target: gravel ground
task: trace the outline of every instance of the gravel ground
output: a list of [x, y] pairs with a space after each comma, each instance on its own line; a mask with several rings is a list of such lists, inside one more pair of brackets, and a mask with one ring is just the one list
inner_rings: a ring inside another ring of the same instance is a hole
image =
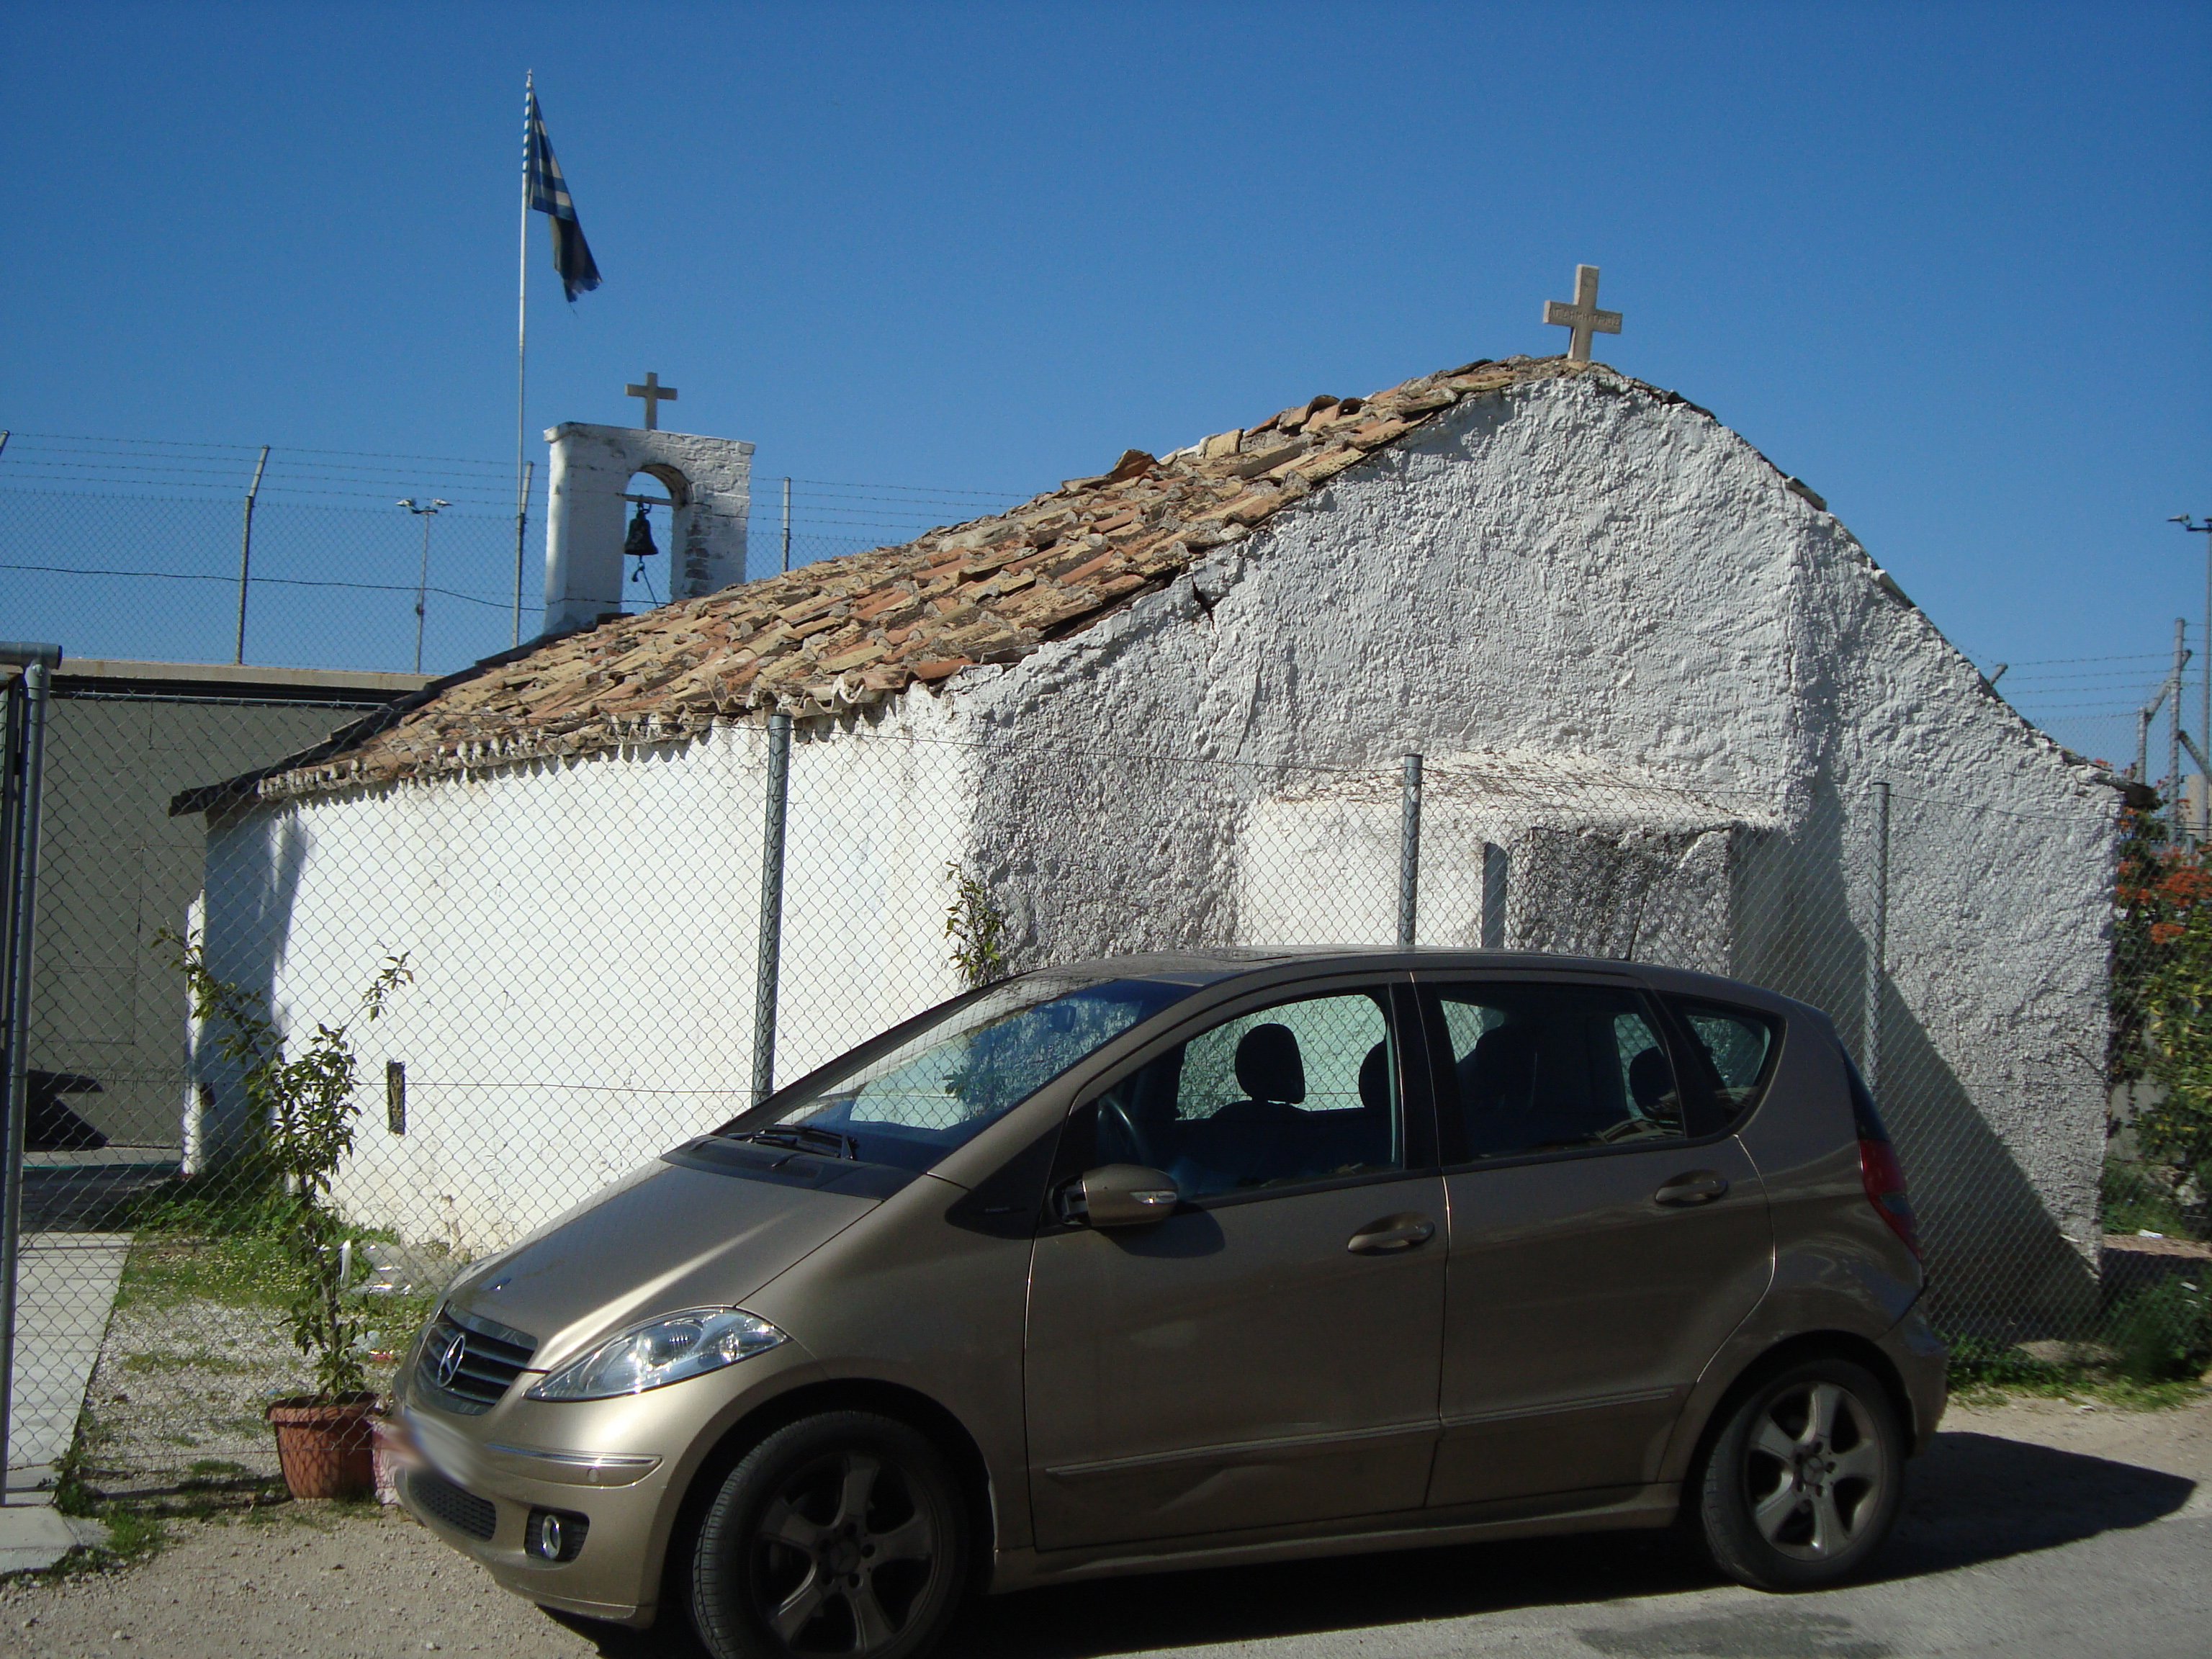
[[185, 1304], [126, 1304], [112, 1314], [99, 1363], [88, 1389], [90, 1463], [86, 1475], [100, 1489], [114, 1494], [173, 1482], [179, 1472], [209, 1477], [276, 1474], [275, 1445], [262, 1413], [270, 1397], [313, 1387], [302, 1361], [275, 1310], [195, 1299]]
[[[312, 1390], [312, 1376], [276, 1309], [204, 1297], [125, 1295], [112, 1312], [87, 1393], [85, 1481], [109, 1497], [167, 1490], [187, 1480], [202, 1490], [228, 1485], [243, 1487], [278, 1475], [277, 1455], [263, 1412], [271, 1399]], [[369, 1309], [378, 1329], [369, 1334], [387, 1358], [422, 1316], [418, 1304]], [[390, 1364], [373, 1359], [367, 1367], [370, 1387], [384, 1390], [392, 1376]]]
[[[2212, 1595], [2212, 1400], [2175, 1412], [2135, 1413], [2038, 1401], [1953, 1412], [1936, 1447], [1916, 1464], [1907, 1516], [1875, 1583], [1813, 1597], [1771, 1598], [1714, 1582], [1650, 1534], [1530, 1542], [1123, 1581], [992, 1600], [971, 1610], [945, 1650], [949, 1659], [1072, 1659], [1173, 1649], [1249, 1659], [1370, 1659], [1380, 1655], [1811, 1656], [1852, 1659], [1923, 1654], [2202, 1655]], [[496, 1589], [479, 1571], [397, 1513], [289, 1504], [248, 1516], [174, 1525], [170, 1547], [137, 1567], [0, 1588], [0, 1653], [46, 1659], [134, 1655], [161, 1659], [343, 1659], [441, 1651], [546, 1659], [698, 1659], [685, 1632], [632, 1633], [560, 1621]]]

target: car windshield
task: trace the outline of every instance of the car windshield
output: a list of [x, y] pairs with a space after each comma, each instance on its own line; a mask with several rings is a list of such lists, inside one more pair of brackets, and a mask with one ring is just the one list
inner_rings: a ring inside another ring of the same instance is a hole
[[717, 1132], [720, 1135], [866, 1162], [925, 1170], [1084, 1057], [1197, 988], [1196, 982], [1134, 978], [1084, 980], [1045, 972], [1011, 981], [956, 1005], [890, 1051], [739, 1116]]

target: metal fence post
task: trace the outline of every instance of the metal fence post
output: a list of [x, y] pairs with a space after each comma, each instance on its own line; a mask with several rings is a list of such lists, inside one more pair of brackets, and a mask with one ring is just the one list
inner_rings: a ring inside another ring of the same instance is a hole
[[1401, 790], [1401, 830], [1398, 906], [1398, 945], [1408, 949], [1415, 944], [1418, 914], [1418, 886], [1422, 774], [1422, 757], [1417, 752], [1404, 756]]
[[7, 1472], [11, 1464], [16, 1290], [20, 1249], [23, 1147], [27, 1107], [27, 1045], [35, 927], [44, 737], [52, 673], [62, 658], [58, 646], [0, 643], [0, 663], [23, 668], [20, 691], [11, 688], [10, 699], [22, 697], [20, 744], [11, 756], [7, 792], [13, 797], [9, 813], [6, 998], [7, 1093], [4, 1130], [0, 1130], [0, 1506], [9, 1502]]
[[764, 823], [754, 1023], [751, 1093], [756, 1106], [773, 1092], [792, 717], [780, 711], [770, 714], [768, 724], [769, 746]]
[[527, 509], [534, 471], [534, 460], [525, 464], [518, 499], [515, 538], [515, 569], [513, 608], [512, 645], [519, 646], [526, 562], [526, 543], [527, 522]]
[[1483, 847], [1481, 906], [1480, 941], [1482, 950], [1504, 950], [1509, 891], [1510, 854], [1504, 847], [1486, 842]]
[[1875, 850], [1869, 959], [1866, 978], [1863, 1066], [1864, 1079], [1870, 1093], [1879, 1091], [1881, 1066], [1882, 1031], [1882, 1002], [1886, 977], [1888, 916], [1891, 819], [1891, 786], [1886, 781], [1875, 784]]

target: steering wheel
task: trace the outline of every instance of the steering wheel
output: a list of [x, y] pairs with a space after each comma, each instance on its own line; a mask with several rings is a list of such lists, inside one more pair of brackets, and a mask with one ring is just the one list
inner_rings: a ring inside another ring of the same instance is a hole
[[1126, 1108], [1115, 1093], [1110, 1092], [1098, 1098], [1097, 1105], [1102, 1115], [1109, 1113], [1121, 1125], [1127, 1144], [1136, 1152], [1138, 1162], [1150, 1164], [1152, 1154], [1145, 1136], [1136, 1125]]

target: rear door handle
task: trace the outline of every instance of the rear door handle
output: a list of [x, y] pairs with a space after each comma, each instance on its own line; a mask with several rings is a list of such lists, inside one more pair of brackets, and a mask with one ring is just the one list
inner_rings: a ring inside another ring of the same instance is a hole
[[1352, 1253], [1370, 1255], [1402, 1252], [1425, 1243], [1436, 1233], [1436, 1224], [1428, 1217], [1416, 1213], [1407, 1212], [1386, 1217], [1370, 1224], [1350, 1239], [1346, 1248]]
[[1729, 1182], [1717, 1172], [1710, 1170], [1696, 1170], [1676, 1176], [1660, 1187], [1653, 1195], [1653, 1201], [1662, 1206], [1687, 1206], [1707, 1203], [1721, 1198], [1729, 1190]]

